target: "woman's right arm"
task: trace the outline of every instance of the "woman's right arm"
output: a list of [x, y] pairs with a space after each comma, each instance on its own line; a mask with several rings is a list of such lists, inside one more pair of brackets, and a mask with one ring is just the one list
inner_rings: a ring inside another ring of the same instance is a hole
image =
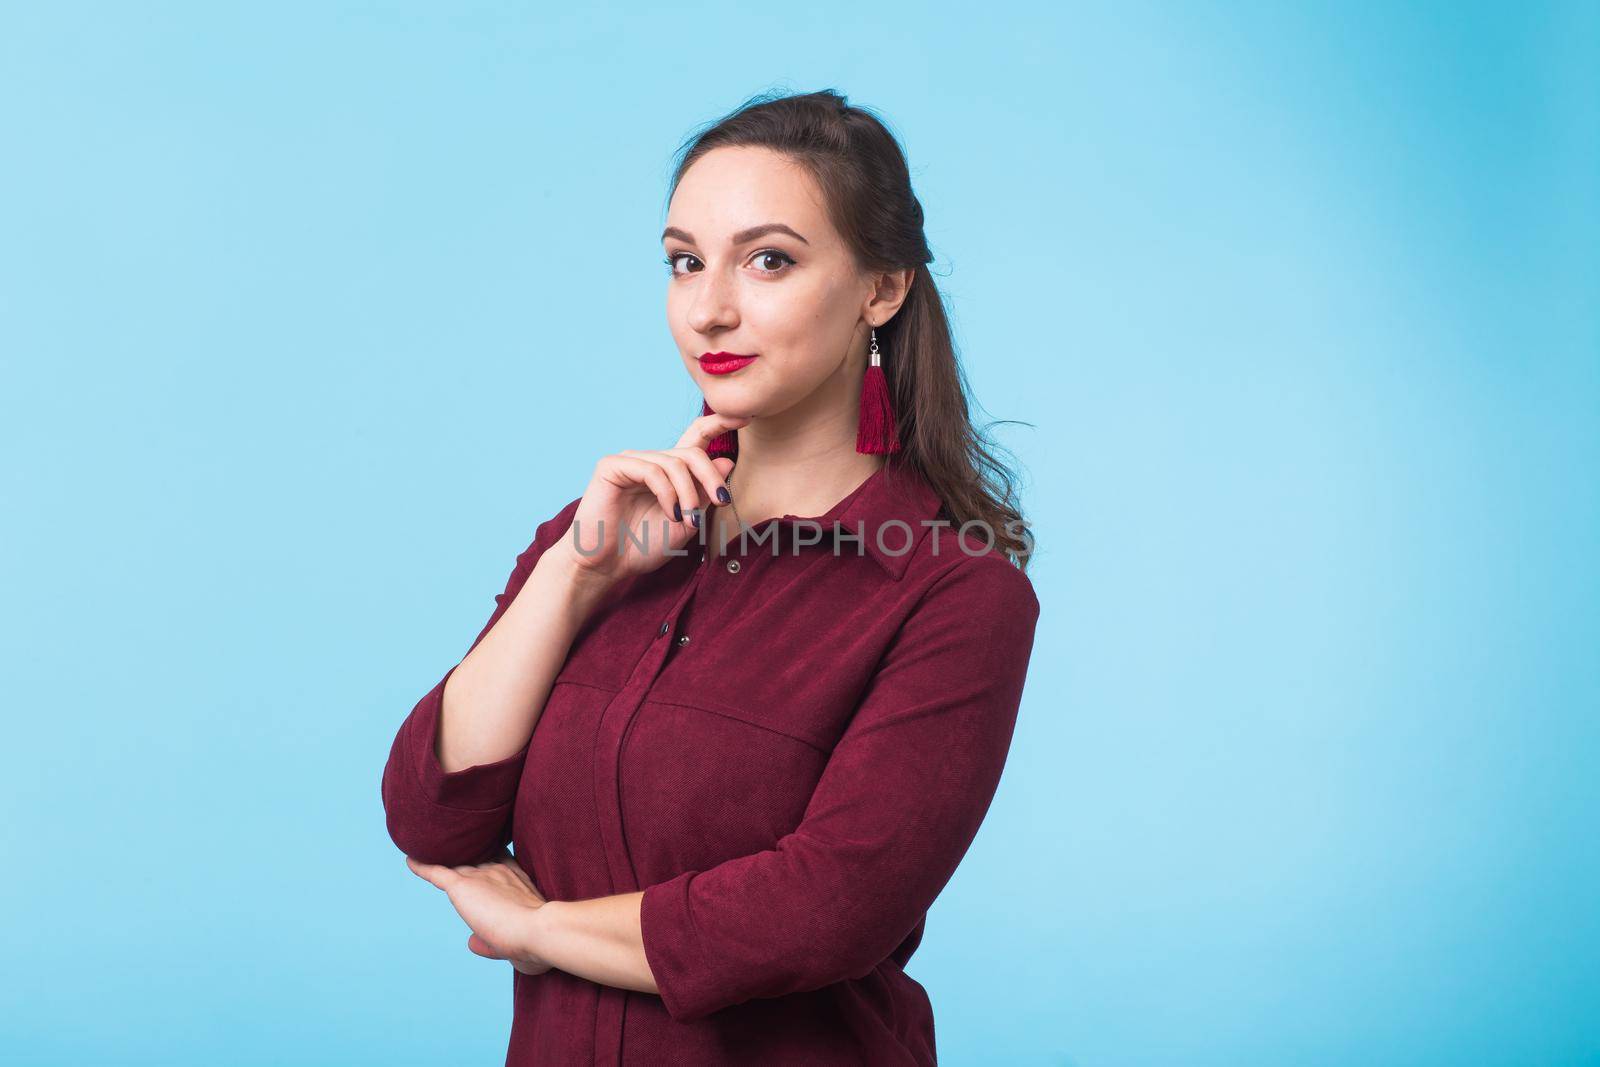
[[414, 707], [398, 729], [382, 777], [382, 796], [390, 837], [403, 852], [426, 862], [457, 866], [474, 864], [494, 854], [509, 841], [511, 807], [532, 733], [577, 631], [610, 583], [571, 565], [567, 536], [581, 497], [539, 526], [533, 543], [519, 556], [493, 611], [466, 654]]
[[526, 747], [577, 632], [612, 583], [577, 566], [563, 539], [554, 549], [540, 554], [504, 615], [491, 626], [447, 678], [442, 693], [441, 717], [435, 753], [445, 773], [502, 760]]
[[[404, 853], [424, 862], [449, 866], [476, 865], [493, 856], [510, 840], [512, 808], [533, 732], [579, 629], [608, 591], [620, 580], [656, 569], [695, 532], [690, 514], [715, 499], [733, 465], [731, 459], [710, 460], [704, 447], [717, 435], [746, 424], [746, 418], [714, 414], [695, 418], [673, 449], [629, 450], [600, 458], [586, 492], [539, 526], [533, 543], [521, 554], [494, 611], [466, 654], [414, 708], [398, 731], [383, 773], [382, 792], [389, 835]], [[643, 547], [621, 533], [624, 529], [649, 538]]]

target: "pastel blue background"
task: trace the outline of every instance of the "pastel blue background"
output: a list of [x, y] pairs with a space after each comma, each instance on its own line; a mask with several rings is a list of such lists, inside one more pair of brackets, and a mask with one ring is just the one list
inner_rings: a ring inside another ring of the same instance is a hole
[[684, 135], [762, 88], [837, 88], [882, 111], [905, 142], [975, 395], [1023, 464], [1043, 616], [1014, 752], [987, 824], [933, 914], [911, 971], [933, 995], [942, 1063], [1067, 1065], [1600, 1064], [1600, 668], [1600, 77], [1600, 5], [987, 5], [731, 4], [551, 10], [540, 4], [6, 4], [0, 17], [0, 320], [5, 720], [0, 1057], [13, 1064], [499, 1064], [510, 1021], [510, 968], [475, 956], [444, 896], [409, 873], [383, 828], [378, 777], [398, 722], [468, 644], [537, 523], [581, 491], [600, 454], [670, 444], [700, 403], [666, 331], [660, 233], [671, 153]]

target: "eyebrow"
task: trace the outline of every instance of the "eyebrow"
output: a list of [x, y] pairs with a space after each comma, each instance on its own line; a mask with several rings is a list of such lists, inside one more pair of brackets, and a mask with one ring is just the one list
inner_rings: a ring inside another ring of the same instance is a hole
[[[780, 223], [766, 223], [742, 230], [732, 235], [731, 244], [737, 246], [756, 239], [769, 233], [785, 233], [808, 245], [810, 244], [802, 235], [787, 225]], [[663, 231], [662, 240], [674, 237], [690, 244], [697, 243], [690, 233], [675, 227], [669, 226]]]

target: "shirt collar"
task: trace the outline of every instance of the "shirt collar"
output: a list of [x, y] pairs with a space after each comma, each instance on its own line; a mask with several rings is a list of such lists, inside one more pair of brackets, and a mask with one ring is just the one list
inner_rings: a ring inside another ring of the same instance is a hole
[[901, 579], [919, 543], [929, 533], [928, 521], [937, 518], [942, 502], [931, 484], [914, 468], [890, 461], [876, 471], [821, 516], [782, 515], [777, 521], [783, 525], [805, 524], [808, 530], [813, 524], [821, 528], [823, 546], [831, 545], [838, 553], [859, 552], [872, 557], [893, 580]]

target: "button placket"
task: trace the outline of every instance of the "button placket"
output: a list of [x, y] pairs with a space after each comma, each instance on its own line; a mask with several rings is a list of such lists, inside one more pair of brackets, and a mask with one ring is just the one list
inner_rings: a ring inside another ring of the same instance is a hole
[[[708, 570], [695, 569], [673, 602], [654, 639], [641, 654], [625, 684], [604, 709], [597, 724], [592, 755], [593, 780], [600, 839], [613, 894], [642, 890], [627, 847], [627, 829], [623, 819], [620, 768], [622, 754], [630, 729], [660, 674], [671, 660], [673, 648], [688, 645], [689, 635], [679, 635], [677, 641], [660, 640], [673, 632], [695, 597], [701, 593]], [[627, 1001], [638, 994], [621, 987], [600, 986], [596, 1023], [596, 1062], [621, 1063], [623, 1028]]]

